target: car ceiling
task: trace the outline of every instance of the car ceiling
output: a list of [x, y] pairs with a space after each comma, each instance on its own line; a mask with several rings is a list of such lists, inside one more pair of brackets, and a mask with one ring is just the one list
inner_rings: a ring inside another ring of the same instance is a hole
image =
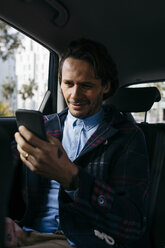
[[70, 41], [77, 38], [84, 37], [96, 40], [105, 44], [115, 61], [118, 67], [120, 84], [123, 85], [148, 81], [161, 81], [165, 79], [165, 58], [164, 54], [165, 38], [164, 30], [165, 26], [165, 17], [164, 13], [165, 7], [165, 1], [163, 0], [103, 0], [27, 0], [0, 0], [0, 18], [24, 32], [36, 40], [40, 40], [41, 43], [51, 50], [55, 51], [59, 54]]

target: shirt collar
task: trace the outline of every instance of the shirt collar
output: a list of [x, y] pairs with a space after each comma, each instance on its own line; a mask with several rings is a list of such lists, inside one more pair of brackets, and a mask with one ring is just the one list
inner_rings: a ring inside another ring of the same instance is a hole
[[79, 119], [75, 117], [71, 114], [69, 110], [68, 111], [67, 120], [70, 125], [74, 128], [76, 126], [83, 126], [87, 131], [89, 130], [100, 123], [102, 120], [104, 116], [104, 112], [102, 108], [101, 109], [101, 110], [95, 114], [91, 116], [84, 119]]

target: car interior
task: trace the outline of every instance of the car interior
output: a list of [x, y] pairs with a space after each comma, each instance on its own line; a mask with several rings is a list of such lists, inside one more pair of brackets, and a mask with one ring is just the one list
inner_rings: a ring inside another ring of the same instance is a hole
[[1, 139], [0, 148], [0, 171], [1, 169], [0, 178], [0, 231], [0, 247], [3, 247], [3, 239], [5, 231], [4, 224], [4, 216], [8, 215], [7, 214], [7, 207], [6, 207], [9, 201], [9, 194], [11, 189], [13, 173], [13, 169], [12, 165], [11, 154], [10, 146], [9, 137], [6, 131], [2, 128], [0, 128], [0, 135]]
[[[157, 123], [156, 121], [151, 123], [148, 121], [147, 116], [155, 102], [161, 102], [164, 100], [158, 87], [148, 87], [147, 84], [153, 82], [161, 82], [165, 81], [165, 63], [164, 54], [165, 34], [164, 36], [165, 18], [164, 12], [165, 6], [165, 2], [162, 0], [155, 1], [151, 0], [128, 0], [124, 1], [118, 0], [114, 1], [110, 0], [85, 0], [81, 1], [69, 0], [0, 0], [0, 20], [8, 24], [48, 49], [49, 51], [49, 64], [47, 88], [43, 96], [39, 109], [44, 114], [50, 114], [59, 111], [65, 107], [64, 100], [59, 92], [58, 77], [58, 65], [60, 54], [63, 50], [72, 40], [80, 38], [87, 38], [101, 42], [106, 46], [117, 66], [120, 85], [120, 89], [110, 98], [106, 101], [113, 104], [124, 114], [138, 125], [144, 133], [148, 149], [151, 171], [147, 227], [146, 231], [142, 238], [130, 248], [165, 248], [165, 233], [164, 229], [165, 219], [165, 154], [164, 150], [165, 144], [165, 122]], [[6, 134], [5, 139], [12, 141], [17, 128], [15, 116], [10, 117], [0, 117], [0, 128], [4, 129]], [[9, 210], [10, 216], [17, 219], [21, 216], [22, 210], [13, 204]], [[135, 112], [145, 112], [143, 121], [138, 122], [131, 115]], [[3, 149], [10, 154], [10, 149], [4, 146], [0, 153], [4, 153]], [[1, 142], [4, 142], [3, 132], [0, 132], [0, 136]], [[9, 163], [3, 160], [1, 164], [1, 168]], [[3, 188], [6, 182], [2, 182], [1, 188]], [[4, 211], [1, 211], [3, 219], [5, 215]], [[145, 83], [145, 87], [137, 86]], [[135, 86], [133, 89], [129, 86]]]

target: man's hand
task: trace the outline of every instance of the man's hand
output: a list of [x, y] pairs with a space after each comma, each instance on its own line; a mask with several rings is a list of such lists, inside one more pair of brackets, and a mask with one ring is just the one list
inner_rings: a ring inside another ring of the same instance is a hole
[[19, 132], [15, 133], [15, 139], [17, 143], [17, 148], [20, 153], [20, 157], [23, 162], [30, 170], [50, 179], [56, 180], [66, 189], [74, 189], [69, 187], [73, 184], [73, 180], [76, 181], [75, 188], [78, 187], [78, 180], [74, 180], [78, 175], [78, 169], [75, 164], [70, 161], [68, 157], [59, 140], [55, 138], [48, 134], [48, 142], [41, 140], [26, 128], [23, 126], [19, 126]]
[[24, 234], [24, 232], [21, 227], [20, 227], [11, 219], [7, 217], [5, 220], [6, 229], [5, 236], [5, 247], [16, 247], [20, 245], [21, 243], [21, 239], [23, 238]]

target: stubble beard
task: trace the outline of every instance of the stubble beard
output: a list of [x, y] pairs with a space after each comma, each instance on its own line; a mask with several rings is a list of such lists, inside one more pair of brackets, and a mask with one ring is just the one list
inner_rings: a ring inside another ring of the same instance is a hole
[[74, 113], [74, 111], [70, 111], [72, 115], [76, 118], [80, 119], [84, 119], [89, 117], [97, 113], [97, 111], [98, 113], [102, 105], [102, 101], [103, 99], [102, 94], [98, 94], [98, 95], [95, 102], [94, 101], [92, 105], [91, 106], [91, 102], [88, 100], [86, 104], [90, 107], [89, 108], [87, 112], [83, 113], [78, 113], [78, 110], [77, 113]]

